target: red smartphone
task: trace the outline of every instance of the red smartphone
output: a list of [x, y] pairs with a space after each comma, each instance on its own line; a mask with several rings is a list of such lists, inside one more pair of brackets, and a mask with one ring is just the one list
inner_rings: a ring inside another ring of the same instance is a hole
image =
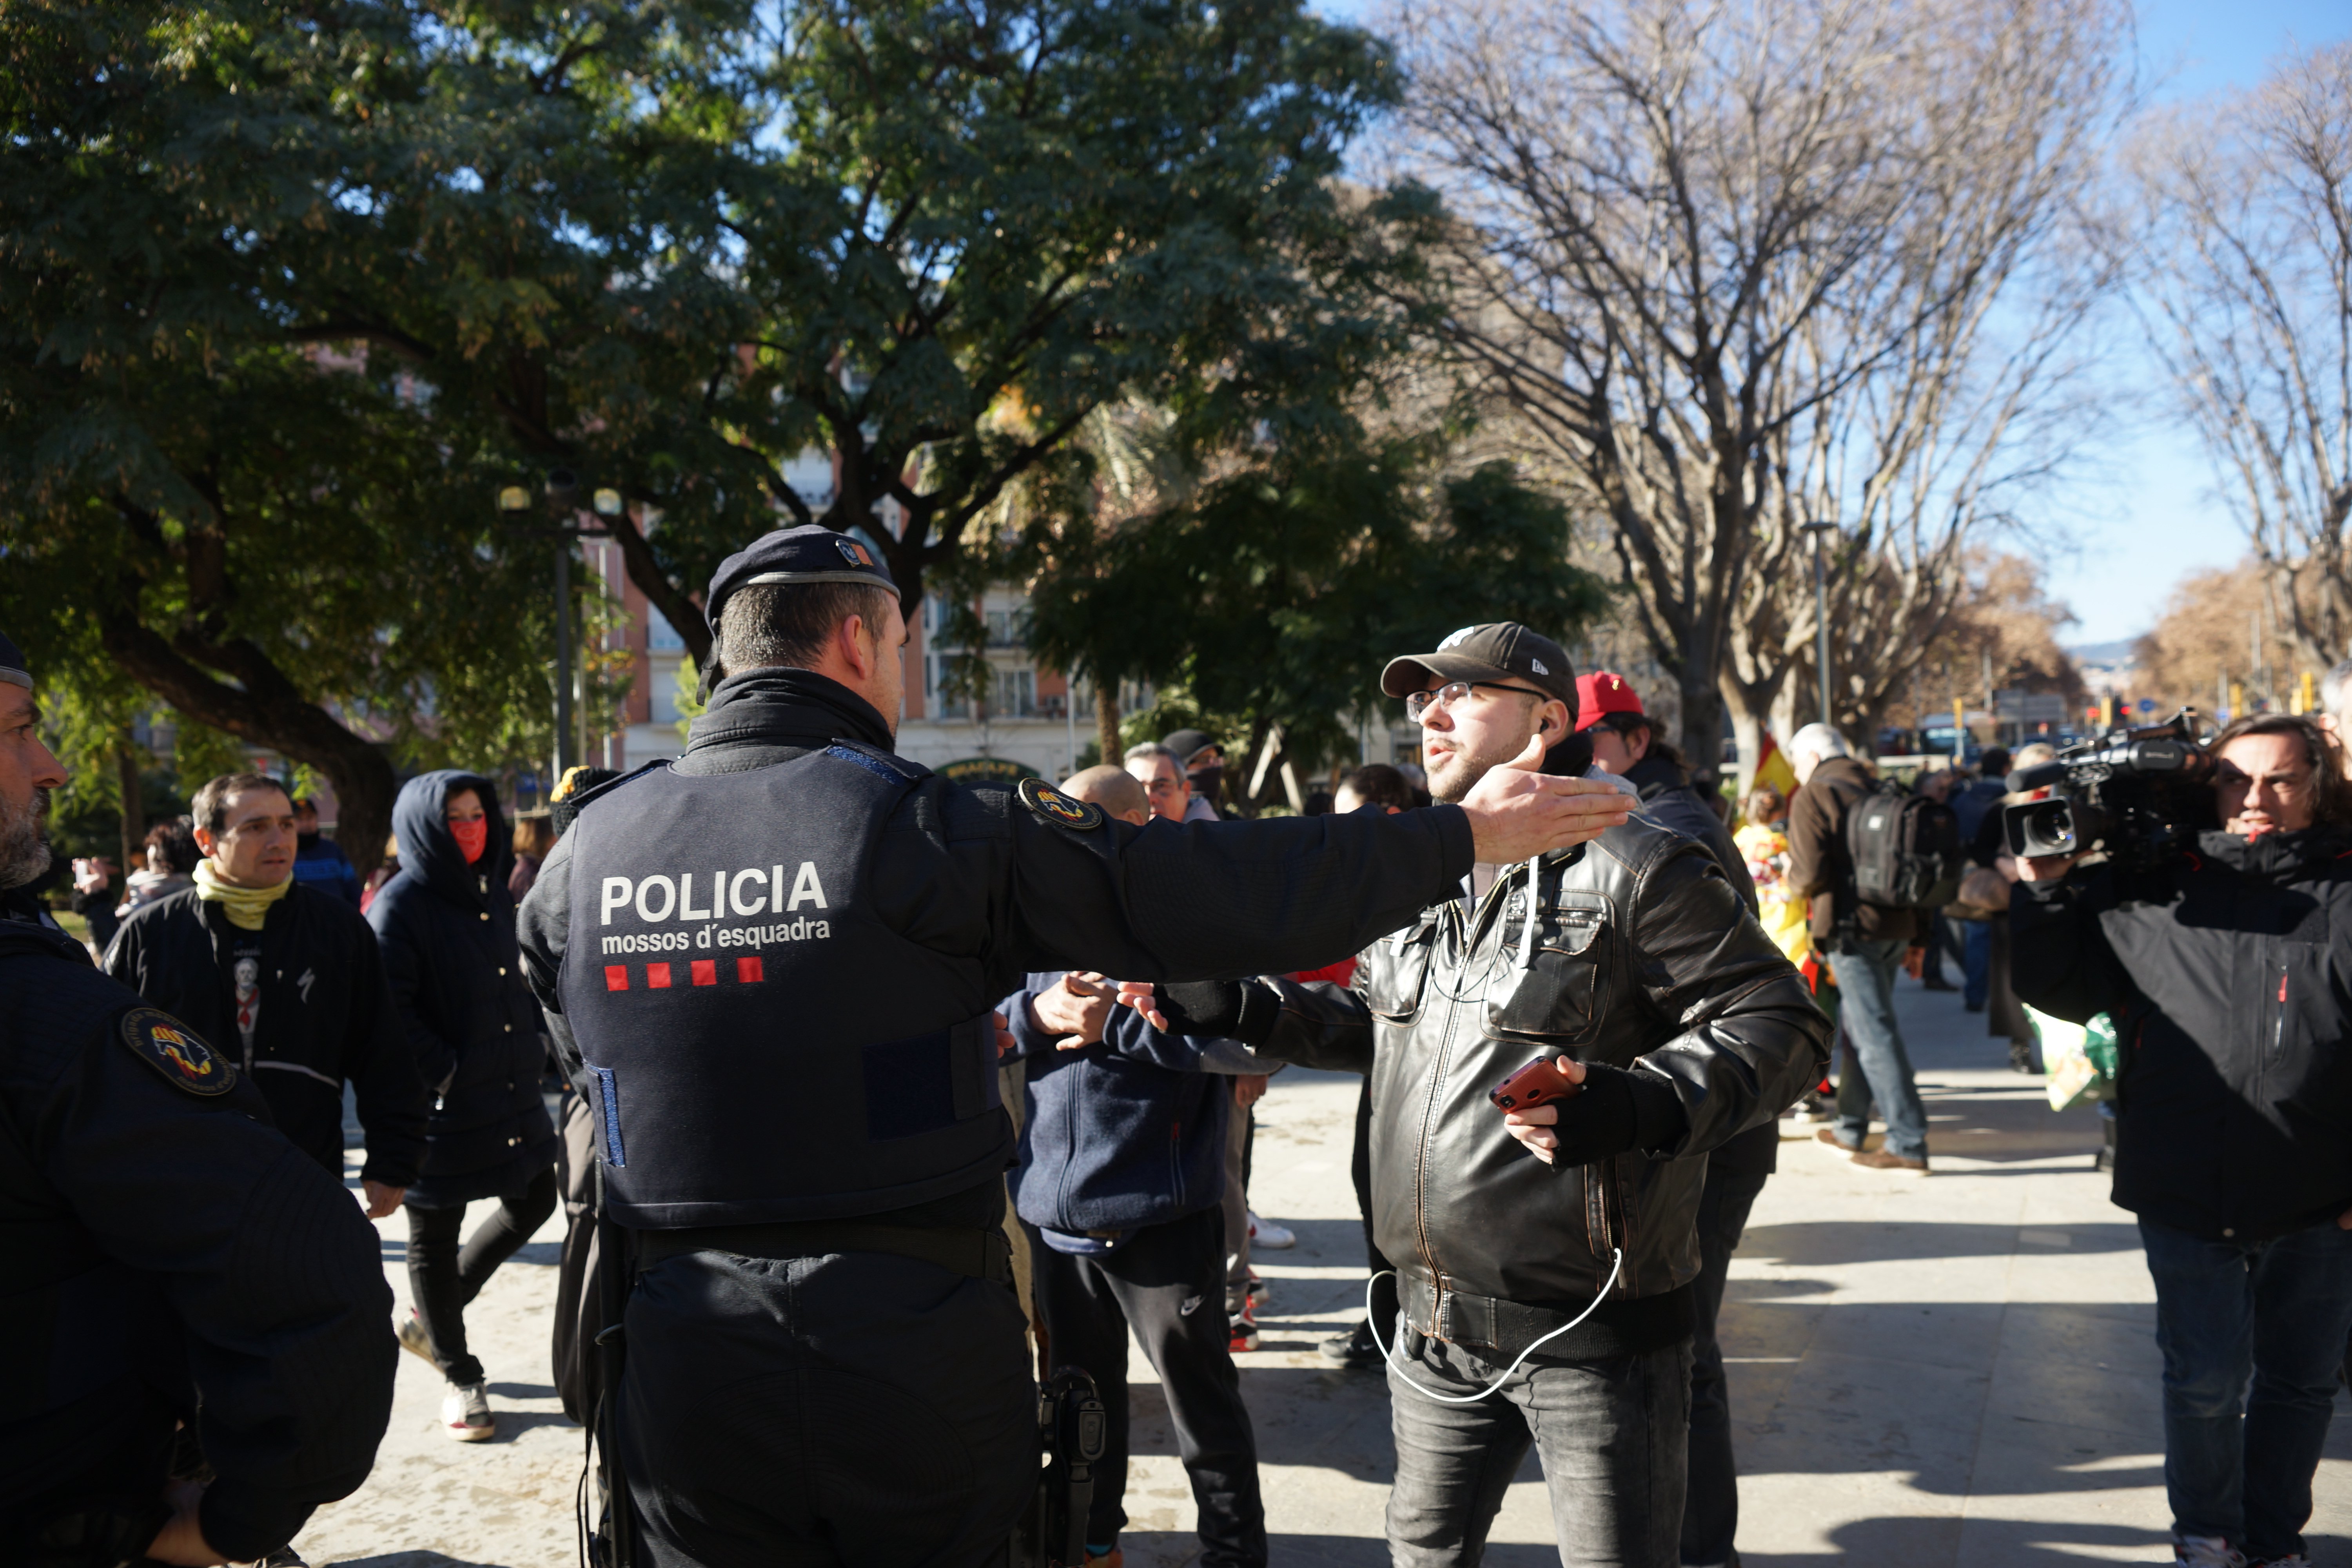
[[1490, 1091], [1489, 1098], [1498, 1110], [1507, 1112], [1523, 1110], [1574, 1096], [1581, 1090], [1582, 1083], [1570, 1080], [1562, 1068], [1563, 1058], [1557, 1057], [1538, 1057], [1514, 1073], [1505, 1082]]

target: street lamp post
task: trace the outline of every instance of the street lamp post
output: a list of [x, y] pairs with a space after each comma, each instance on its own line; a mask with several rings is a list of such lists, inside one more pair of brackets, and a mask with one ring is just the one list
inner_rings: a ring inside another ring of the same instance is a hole
[[1817, 607], [1817, 658], [1821, 721], [1825, 727], [1832, 724], [1832, 695], [1830, 668], [1830, 634], [1827, 616], [1824, 536], [1836, 531], [1838, 525], [1832, 521], [1813, 521], [1801, 526], [1813, 537]]
[[[557, 539], [555, 567], [556, 622], [555, 681], [555, 747], [550, 792], [580, 760], [581, 743], [574, 719], [575, 650], [571, 600], [572, 556], [575, 540], [605, 534], [603, 527], [579, 522], [574, 501], [581, 481], [571, 469], [558, 468], [545, 475], [544, 494]], [[531, 510], [531, 495], [526, 487], [512, 484], [499, 490], [498, 509], [510, 518]], [[616, 489], [598, 487], [591, 496], [591, 509], [600, 520], [620, 516], [625, 504]]]

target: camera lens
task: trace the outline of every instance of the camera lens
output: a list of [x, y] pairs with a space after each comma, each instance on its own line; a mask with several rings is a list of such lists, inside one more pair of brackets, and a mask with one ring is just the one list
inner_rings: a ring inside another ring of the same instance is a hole
[[2026, 803], [2006, 808], [2003, 829], [2011, 854], [2020, 857], [2041, 857], [2075, 854], [2081, 850], [2072, 802], [2062, 798]]

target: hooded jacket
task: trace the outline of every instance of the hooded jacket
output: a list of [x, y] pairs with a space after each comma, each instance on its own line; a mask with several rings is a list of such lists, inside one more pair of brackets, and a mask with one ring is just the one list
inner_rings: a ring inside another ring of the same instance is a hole
[[2328, 826], [2253, 838], [2211, 830], [2142, 887], [2128, 887], [2110, 864], [2082, 868], [2059, 883], [2018, 883], [2011, 902], [2012, 985], [2026, 1003], [2077, 1023], [2104, 1011], [2114, 1017], [2119, 1047], [2114, 1202], [2147, 1219], [2215, 1240], [2255, 1241], [2332, 1220], [2352, 1205], [2352, 978], [2339, 956], [2352, 944], [2352, 829]]
[[[538, 1085], [546, 1055], [540, 1013], [522, 972], [516, 943], [514, 904], [508, 891], [509, 835], [491, 782], [478, 774], [441, 770], [409, 780], [394, 801], [394, 824], [402, 868], [378, 893], [366, 915], [380, 945], [394, 1005], [432, 1102], [422, 1174], [409, 1194], [422, 1207], [445, 1206], [516, 1192], [556, 1156], [557, 1141]], [[450, 795], [469, 788], [478, 793], [488, 816], [488, 846], [480, 860], [469, 866], [443, 816]]]

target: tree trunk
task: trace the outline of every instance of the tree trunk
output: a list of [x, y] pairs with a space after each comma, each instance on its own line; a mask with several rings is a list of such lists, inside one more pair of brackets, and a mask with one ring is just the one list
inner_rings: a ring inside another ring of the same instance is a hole
[[126, 726], [118, 736], [117, 757], [121, 820], [120, 838], [121, 866], [124, 879], [140, 867], [139, 853], [145, 831], [141, 786], [141, 772], [131, 734]]
[[[300, 693], [259, 647], [241, 638], [216, 645], [197, 644], [191, 638], [171, 640], [138, 621], [132, 609], [119, 605], [103, 606], [99, 613], [102, 646], [121, 669], [142, 687], [194, 719], [320, 770], [332, 781], [340, 804], [339, 840], [362, 880], [380, 864], [391, 825], [391, 809], [398, 784], [389, 760], [377, 745], [347, 729]], [[233, 675], [242, 689], [214, 677], [213, 668]]]
[[1103, 763], [1118, 766], [1123, 759], [1119, 736], [1120, 714], [1117, 682], [1098, 679], [1095, 682], [1096, 717], [1098, 742]]

